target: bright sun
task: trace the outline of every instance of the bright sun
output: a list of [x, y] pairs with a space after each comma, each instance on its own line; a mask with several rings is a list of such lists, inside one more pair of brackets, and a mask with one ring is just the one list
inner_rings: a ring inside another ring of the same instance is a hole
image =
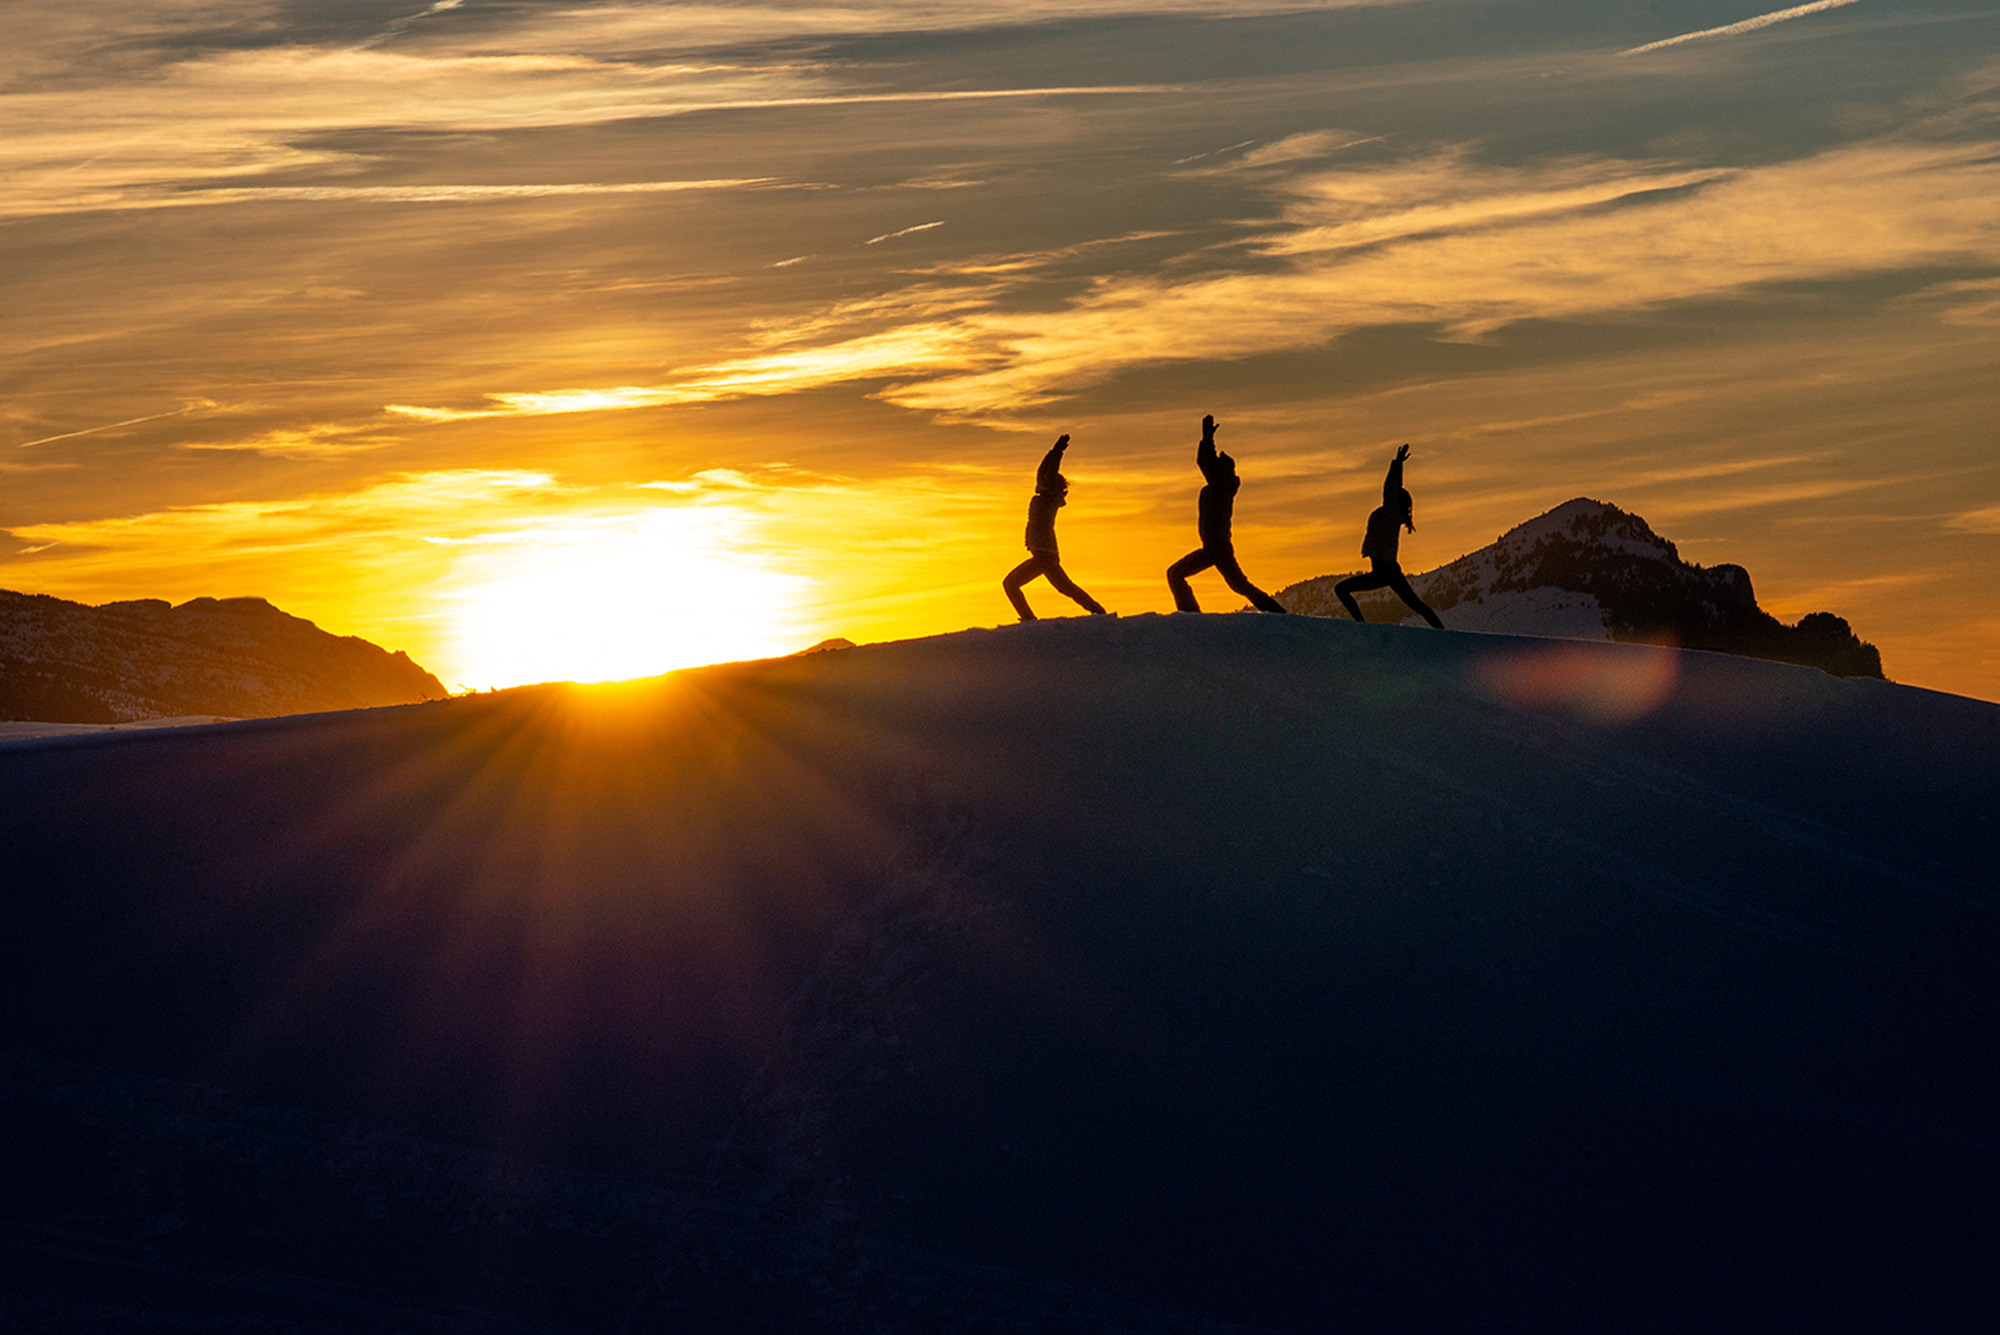
[[737, 545], [746, 524], [726, 510], [690, 507], [582, 517], [463, 541], [448, 596], [452, 605], [453, 677], [470, 686], [493, 687], [545, 681], [609, 681], [652, 675], [679, 667], [774, 655], [798, 647], [797, 606], [807, 581], [766, 569]]

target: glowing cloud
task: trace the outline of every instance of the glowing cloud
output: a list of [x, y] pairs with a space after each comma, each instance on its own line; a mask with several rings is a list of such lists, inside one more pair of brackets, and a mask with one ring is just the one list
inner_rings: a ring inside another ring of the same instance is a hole
[[[1007, 418], [1128, 367], [1188, 360], [1222, 360], [1321, 345], [1355, 329], [1396, 323], [1438, 325], [1452, 338], [1474, 339], [1518, 321], [1586, 318], [1745, 291], [1755, 286], [1953, 262], [2000, 263], [2000, 163], [1993, 145], [1877, 142], [1765, 167], [1699, 171], [1600, 159], [1523, 168], [1484, 167], [1455, 151], [1379, 168], [1311, 173], [1289, 184], [1280, 224], [1255, 248], [1284, 266], [1247, 272], [1107, 274], [1057, 311], [1009, 310], [1006, 282], [922, 287], [845, 306], [764, 334], [778, 350], [685, 369], [661, 385], [488, 394], [489, 406], [467, 409], [395, 406], [392, 411], [430, 421], [658, 406], [802, 390], [849, 380], [898, 379], [879, 395], [900, 406], [947, 414]], [[813, 346], [800, 341], [870, 321], [890, 327]]]
[[[468, 48], [389, 50], [368, 45], [327, 47], [304, 44], [153, 56], [158, 67], [145, 79], [106, 80], [91, 75], [86, 50], [62, 79], [0, 91], [0, 217], [96, 210], [233, 204], [259, 199], [500, 200], [540, 193], [608, 193], [727, 187], [737, 181], [652, 182], [567, 185], [259, 185], [254, 179], [276, 172], [352, 173], [366, 159], [335, 148], [301, 146], [314, 137], [345, 129], [393, 125], [400, 131], [486, 131], [581, 125], [718, 110], [1120, 95], [1157, 90], [1154, 86], [1069, 86], [926, 90], [856, 90], [833, 71], [817, 67], [645, 62], [623, 54], [601, 59], [567, 48], [487, 54]], [[587, 36], [572, 13], [550, 38]]]
[[464, 409], [386, 404], [387, 411], [425, 421], [442, 422], [513, 416], [536, 416], [699, 403], [758, 394], [780, 394], [856, 379], [909, 373], [932, 368], [955, 368], [963, 364], [964, 332], [945, 325], [916, 325], [824, 346], [801, 348], [692, 369], [682, 381], [663, 385], [529, 392], [505, 392], [486, 395], [493, 406]]
[[1988, 534], [2000, 534], [2000, 506], [1991, 506], [1955, 514], [1947, 520], [1947, 527], [1961, 531]]
[[478, 202], [581, 195], [645, 194], [700, 190], [716, 190], [768, 184], [775, 178], [726, 178], [670, 181], [468, 185], [370, 186], [247, 186], [184, 191], [173, 202], [208, 203], [287, 201]]

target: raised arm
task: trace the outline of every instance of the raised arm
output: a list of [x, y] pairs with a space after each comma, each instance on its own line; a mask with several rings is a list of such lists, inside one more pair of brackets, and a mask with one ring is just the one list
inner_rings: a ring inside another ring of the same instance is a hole
[[1383, 491], [1384, 504], [1393, 508], [1398, 505], [1398, 494], [1403, 488], [1403, 466], [1410, 453], [1410, 446], [1404, 443], [1399, 448], [1388, 469]]
[[1070, 442], [1070, 436], [1066, 433], [1059, 437], [1040, 463], [1037, 474], [1037, 484], [1038, 490], [1052, 484], [1055, 478], [1059, 475], [1064, 453]]
[[1197, 453], [1197, 464], [1206, 479], [1212, 476], [1218, 459], [1214, 436], [1216, 425], [1215, 419], [1210, 415], [1204, 417], [1202, 424], [1202, 434]]

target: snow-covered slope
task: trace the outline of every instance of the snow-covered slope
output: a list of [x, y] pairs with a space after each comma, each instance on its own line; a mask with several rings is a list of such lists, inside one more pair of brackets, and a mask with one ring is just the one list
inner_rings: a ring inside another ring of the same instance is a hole
[[638, 1331], [1479, 1331], [1985, 1329], [2000, 1297], [2000, 1065], [2000, 707], [1729, 655], [1245, 615], [1070, 619], [690, 672], [620, 688], [537, 688], [393, 709], [0, 746], [0, 1136], [0, 1307], [35, 1328]]
[[92, 607], [51, 597], [0, 590], [0, 719], [95, 724], [202, 715], [250, 717], [442, 699], [446, 692], [437, 679], [401, 652], [391, 653], [358, 637], [336, 637], [257, 598], [195, 599], [175, 607], [161, 600], [135, 600]]
[[[1679, 644], [1815, 666], [1843, 676], [1883, 676], [1878, 650], [1858, 639], [1843, 619], [1822, 611], [1787, 627], [1758, 607], [1747, 570], [1730, 563], [1706, 568], [1682, 561], [1674, 544], [1659, 536], [1638, 516], [1601, 502], [1579, 497], [1508, 531], [1494, 543], [1437, 569], [1410, 577], [1413, 588], [1455, 629], [1529, 635]], [[1333, 590], [1349, 572], [1301, 581], [1276, 595], [1287, 609], [1315, 616], [1346, 616]], [[1418, 623], [1418, 617], [1390, 593], [1373, 592], [1356, 599], [1369, 622]]]

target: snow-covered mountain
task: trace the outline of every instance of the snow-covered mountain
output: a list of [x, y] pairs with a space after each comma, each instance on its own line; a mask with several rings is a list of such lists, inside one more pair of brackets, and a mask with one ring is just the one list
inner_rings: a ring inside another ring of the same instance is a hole
[[2000, 885], [2000, 706], [1724, 654], [1251, 615], [1073, 618], [690, 671], [613, 690], [539, 687], [375, 710], [0, 746], [0, 1329], [417, 1335], [423, 1333], [1255, 1335], [1259, 1332], [1987, 1331], [2000, 1304]]
[[200, 715], [252, 717], [415, 702], [447, 695], [439, 680], [400, 651], [392, 653], [358, 637], [337, 637], [258, 598], [198, 598], [175, 607], [162, 600], [124, 601], [93, 607], [52, 597], [0, 590], [0, 719], [74, 723], [115, 723], [149, 718]]
[[[1655, 533], [1641, 517], [1602, 502], [1578, 497], [1509, 531], [1490, 545], [1436, 569], [1410, 577], [1412, 585], [1452, 629], [1680, 645], [1814, 666], [1840, 676], [1884, 676], [1877, 648], [1859, 640], [1843, 617], [1817, 611], [1788, 626], [1758, 607], [1748, 572], [1733, 563], [1704, 567], [1682, 561], [1674, 544]], [[1345, 573], [1318, 577], [1289, 586], [1276, 595], [1289, 610], [1310, 615], [1346, 617], [1333, 591]], [[1392, 593], [1375, 591], [1356, 598], [1367, 621], [1416, 623], [1417, 619]]]

